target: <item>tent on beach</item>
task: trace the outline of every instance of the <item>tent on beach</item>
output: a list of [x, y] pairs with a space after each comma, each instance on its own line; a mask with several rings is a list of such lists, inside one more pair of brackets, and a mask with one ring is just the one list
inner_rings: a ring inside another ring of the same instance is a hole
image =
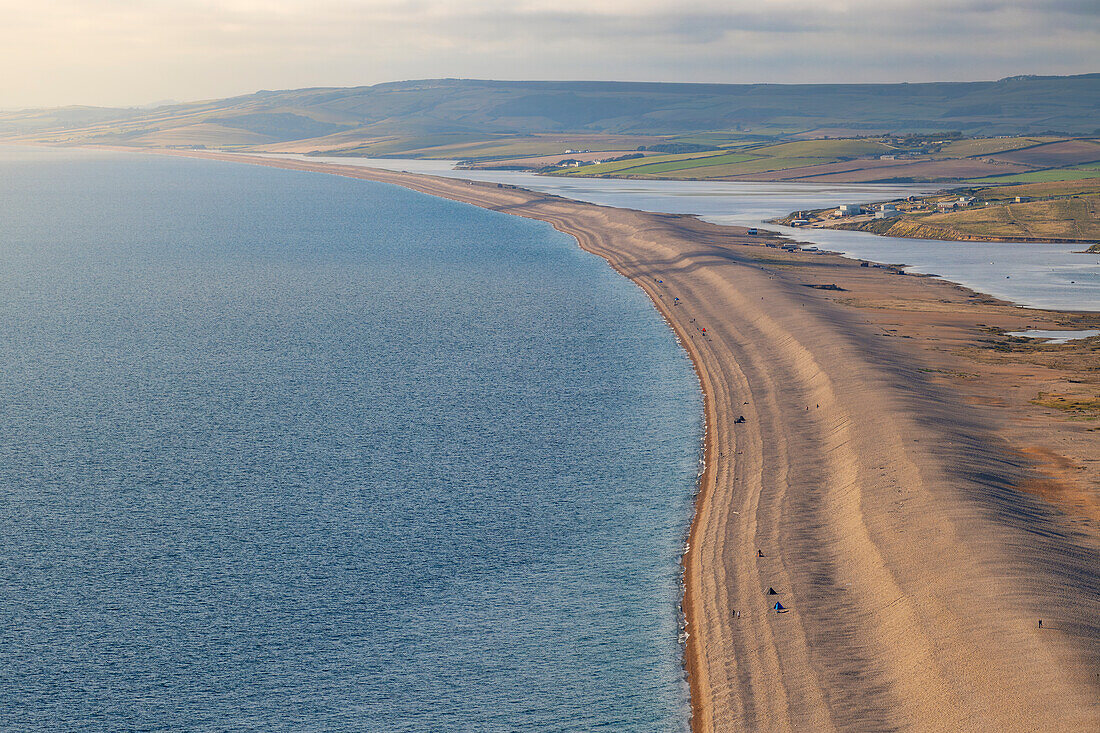
[[772, 609], [776, 611], [777, 612], [781, 612], [787, 610], [780, 602], [776, 602]]
[[765, 594], [770, 596], [771, 595], [778, 595], [778, 594], [772, 587], [768, 587], [768, 588]]

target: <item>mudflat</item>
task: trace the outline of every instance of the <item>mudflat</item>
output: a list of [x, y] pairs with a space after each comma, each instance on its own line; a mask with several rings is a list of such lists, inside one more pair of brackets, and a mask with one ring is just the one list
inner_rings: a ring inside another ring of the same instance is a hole
[[693, 358], [706, 398], [706, 457], [685, 564], [686, 662], [691, 686], [694, 730], [1100, 731], [1100, 338], [1049, 347], [1003, 335], [1005, 330], [1095, 328], [1100, 316], [1022, 309], [938, 280], [829, 255], [789, 252], [764, 246], [777, 240], [682, 217], [602, 207], [509, 187], [335, 165], [187, 151], [188, 155], [370, 179], [550, 223], [645, 289]]

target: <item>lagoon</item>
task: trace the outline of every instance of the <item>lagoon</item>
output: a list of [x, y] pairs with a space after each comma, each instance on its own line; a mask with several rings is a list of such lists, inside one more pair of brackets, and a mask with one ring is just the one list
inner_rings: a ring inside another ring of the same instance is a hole
[[275, 155], [327, 163], [364, 166], [509, 184], [591, 203], [656, 212], [693, 215], [718, 224], [765, 227], [819, 247], [857, 258], [888, 264], [907, 265], [910, 272], [936, 275], [981, 292], [1028, 307], [1061, 310], [1100, 311], [1100, 255], [1081, 253], [1081, 245], [1050, 243], [982, 243], [894, 238], [853, 231], [782, 227], [764, 222], [799, 210], [821, 208], [847, 203], [865, 203], [931, 192], [939, 187], [924, 185], [888, 184], [833, 184], [633, 180], [545, 176], [521, 171], [455, 170], [454, 161]]

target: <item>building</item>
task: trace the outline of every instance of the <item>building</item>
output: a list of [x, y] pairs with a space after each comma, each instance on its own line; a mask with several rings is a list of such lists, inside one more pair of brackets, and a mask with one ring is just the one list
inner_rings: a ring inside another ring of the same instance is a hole
[[862, 206], [855, 204], [842, 204], [838, 210], [842, 216], [851, 216], [858, 215], [863, 213]]
[[1031, 201], [1031, 197], [1025, 196], [1015, 196], [1015, 203], [1022, 203]]
[[902, 212], [899, 211], [892, 207], [889, 209], [884, 209], [879, 211], [875, 213], [874, 218], [877, 219], [885, 219], [900, 216]]

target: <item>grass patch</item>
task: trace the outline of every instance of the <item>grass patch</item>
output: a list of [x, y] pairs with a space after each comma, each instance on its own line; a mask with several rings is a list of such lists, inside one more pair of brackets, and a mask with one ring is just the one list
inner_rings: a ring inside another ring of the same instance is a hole
[[1071, 414], [1077, 417], [1086, 417], [1093, 418], [1100, 414], [1100, 395], [1093, 396], [1081, 395], [1072, 395], [1040, 392], [1030, 403], [1044, 407], [1055, 409]]
[[1100, 217], [1097, 213], [1100, 206], [1100, 195], [1084, 195], [1079, 197], [997, 205], [940, 214], [932, 214], [919, 217], [919, 223], [944, 227], [962, 234], [995, 237], [1051, 238], [1060, 239], [1100, 239]]
[[659, 177], [672, 178], [716, 178], [784, 170], [833, 162], [833, 159], [819, 158], [758, 158], [742, 162], [710, 166], [699, 169], [688, 169], [673, 171], [664, 174]]
[[744, 162], [757, 159], [757, 157], [738, 153], [727, 153], [703, 158], [696, 158], [674, 161], [650, 163], [629, 170], [632, 175], [653, 175], [677, 171], [698, 169]]
[[704, 152], [657, 155], [623, 161], [618, 161], [564, 170], [564, 175], [600, 175], [612, 173], [624, 173], [632, 176], [635, 169], [668, 162], [699, 160], [726, 155], [725, 151], [708, 151]]
[[896, 152], [895, 149], [880, 142], [865, 140], [839, 139], [837, 140], [811, 140], [783, 143], [751, 149], [751, 153], [780, 158], [800, 158], [804, 157], [821, 158], [836, 158], [886, 154]]

